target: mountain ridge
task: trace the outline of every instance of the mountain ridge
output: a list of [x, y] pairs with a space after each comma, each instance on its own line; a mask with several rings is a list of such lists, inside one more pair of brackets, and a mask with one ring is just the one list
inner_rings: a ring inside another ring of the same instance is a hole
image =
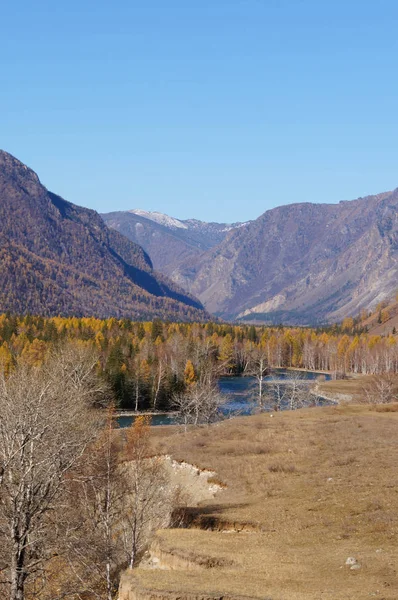
[[302, 325], [334, 321], [358, 313], [361, 308], [370, 308], [396, 292], [398, 279], [398, 189], [335, 204], [293, 203], [270, 209], [254, 220], [242, 223], [208, 223], [194, 219], [179, 220], [164, 214], [136, 209], [100, 215], [94, 211], [73, 204], [43, 187], [37, 174], [8, 153], [0, 150], [0, 234], [2, 266], [0, 281], [0, 309], [41, 314], [66, 314], [144, 318], [156, 317], [177, 320], [202, 320], [210, 317], [203, 311], [202, 302], [210, 312], [224, 319], [266, 323], [284, 322]]
[[190, 231], [185, 231], [184, 248], [170, 242], [171, 236], [158, 238], [154, 227], [148, 219], [145, 223], [147, 244], [142, 244], [151, 257], [159, 255], [159, 267], [182, 287], [199, 298], [209, 311], [225, 319], [275, 323], [282, 321], [297, 324], [310, 324], [336, 320], [358, 312], [363, 307], [369, 308], [392, 293], [398, 280], [396, 243], [398, 192], [394, 190], [351, 200], [343, 200], [337, 203], [291, 203], [270, 209], [252, 221], [234, 226], [206, 246], [195, 245], [194, 252], [188, 248]]
[[64, 314], [142, 318], [160, 317], [181, 320], [203, 319], [207, 316], [199, 302], [161, 274], [156, 273], [148, 256], [141, 247], [106, 227], [99, 214], [92, 210], [75, 205], [46, 189], [41, 183], [37, 174], [7, 152], [0, 150], [0, 234], [2, 258], [2, 266], [0, 280], [0, 307], [1, 311], [28, 312], [39, 314]]
[[[198, 261], [181, 269], [174, 279], [200, 298], [209, 310], [226, 318], [247, 318], [251, 315], [260, 320], [287, 320], [305, 324], [312, 321], [335, 320], [356, 312], [363, 306], [370, 306], [391, 293], [396, 270], [396, 258], [386, 232], [390, 226], [391, 214], [387, 223], [383, 216], [390, 200], [396, 208], [398, 196], [396, 190], [336, 204], [299, 203], [274, 208], [266, 212], [246, 227], [243, 232], [236, 230], [221, 244], [202, 255]], [[390, 228], [396, 230], [396, 218]], [[213, 283], [217, 276], [217, 286]]]
[[155, 268], [173, 279], [173, 274], [180, 263], [189, 262], [205, 251], [220, 243], [233, 228], [242, 226], [241, 223], [230, 224], [212, 222], [208, 223], [195, 219], [180, 220], [163, 213], [138, 209], [133, 209], [128, 211], [117, 211], [101, 214], [106, 224], [142, 247], [150, 256]]

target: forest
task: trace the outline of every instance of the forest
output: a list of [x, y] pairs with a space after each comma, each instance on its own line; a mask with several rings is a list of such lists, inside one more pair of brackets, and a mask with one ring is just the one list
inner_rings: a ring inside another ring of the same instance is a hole
[[0, 317], [0, 359], [6, 373], [10, 373], [17, 363], [39, 366], [43, 363], [51, 349], [71, 341], [95, 350], [99, 358], [96, 366], [98, 374], [111, 388], [119, 408], [139, 410], [170, 410], [174, 397], [182, 392], [192, 383], [209, 373], [214, 378], [231, 375], [251, 375], [261, 362], [262, 367], [291, 367], [319, 371], [330, 371], [333, 378], [343, 378], [349, 373], [372, 374], [398, 372], [398, 345], [395, 336], [369, 335], [355, 319], [346, 319], [342, 324], [320, 329], [292, 327], [261, 327], [220, 323], [175, 323], [158, 321], [136, 322], [127, 319], [65, 318], [61, 317], [45, 318], [28, 315], [18, 316], [3, 313]]

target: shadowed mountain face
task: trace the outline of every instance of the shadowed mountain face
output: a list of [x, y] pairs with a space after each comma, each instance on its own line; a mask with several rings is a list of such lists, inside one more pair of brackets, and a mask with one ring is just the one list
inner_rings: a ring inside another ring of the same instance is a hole
[[151, 258], [154, 267], [163, 273], [173, 278], [173, 274], [180, 264], [187, 264], [192, 260], [223, 241], [229, 231], [242, 225], [238, 223], [232, 224], [208, 223], [193, 219], [185, 220], [179, 220], [157, 212], [150, 212], [137, 209], [130, 211], [113, 212], [101, 215], [107, 225], [121, 233], [134, 242], [142, 246]]
[[200, 303], [164, 276], [154, 272], [149, 258], [142, 248], [106, 226], [98, 214], [94, 211], [74, 205], [46, 190], [35, 173], [19, 161], [7, 153], [0, 151], [0, 245], [1, 261], [0, 284], [0, 312], [7, 311], [48, 315], [93, 315], [99, 317], [109, 316], [148, 319], [156, 317], [178, 320], [202, 320], [207, 317]]
[[251, 223], [230, 232], [222, 243], [202, 255], [173, 274], [175, 281], [200, 298], [208, 310], [224, 317], [269, 322], [286, 322], [302, 324], [336, 320], [357, 313], [361, 307], [371, 307], [398, 289], [398, 190], [334, 205], [308, 203], [284, 206], [268, 211]]

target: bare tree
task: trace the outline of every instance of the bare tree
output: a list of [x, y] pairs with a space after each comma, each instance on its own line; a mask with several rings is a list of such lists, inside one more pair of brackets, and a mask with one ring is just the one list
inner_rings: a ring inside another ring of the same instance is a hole
[[295, 410], [309, 404], [310, 398], [310, 383], [304, 378], [300, 372], [291, 371], [289, 374], [286, 381], [288, 408], [291, 410]]
[[304, 378], [300, 372], [296, 371], [290, 371], [285, 379], [272, 380], [267, 383], [266, 398], [267, 404], [272, 406], [276, 411], [284, 409], [295, 410], [304, 406], [310, 404], [311, 392], [310, 394], [311, 386], [309, 381]]
[[263, 406], [267, 405], [273, 408], [273, 410], [278, 411], [282, 409], [286, 404], [287, 399], [288, 395], [288, 390], [286, 385], [284, 381], [278, 380], [267, 382], [266, 386], [266, 390], [264, 396], [264, 401]]
[[205, 376], [190, 386], [185, 392], [174, 397], [174, 406], [179, 416], [180, 421], [183, 423], [186, 429], [189, 424], [195, 425], [205, 424], [207, 425], [218, 420], [223, 416], [220, 410], [221, 406], [226, 402], [225, 396], [222, 395], [217, 385], [212, 380]]
[[104, 392], [104, 387], [95, 374], [97, 357], [81, 346], [69, 346], [50, 357], [41, 368], [17, 365], [8, 378], [0, 373], [0, 470], [2, 474], [0, 488], [0, 561], [1, 575], [0, 588], [10, 600], [25, 600], [26, 586], [43, 575], [46, 562], [51, 556], [53, 549], [50, 542], [51, 536], [56, 527], [52, 520], [55, 509], [62, 500], [68, 471], [75, 465], [97, 433], [99, 424], [99, 412], [93, 409], [93, 405]]
[[123, 559], [118, 536], [122, 516], [123, 496], [127, 485], [119, 468], [120, 441], [114, 426], [114, 408], [109, 407], [105, 426], [96, 439], [87, 449], [84, 458], [70, 476], [68, 483], [68, 501], [66, 506], [67, 514], [63, 516], [64, 524], [62, 546], [70, 574], [64, 589], [65, 593], [73, 590], [78, 598], [85, 598], [87, 593], [92, 598], [113, 600], [117, 587], [117, 574]]
[[163, 357], [159, 356], [157, 360], [157, 366], [155, 374], [153, 379], [152, 390], [152, 410], [155, 411], [157, 410], [158, 399], [161, 387], [162, 384], [166, 377], [166, 366]]
[[141, 371], [141, 360], [139, 355], [137, 355], [132, 359], [133, 373], [132, 385], [133, 389], [133, 394], [135, 406], [134, 411], [138, 412], [141, 399], [141, 394], [144, 383]]
[[261, 348], [255, 347], [251, 353], [250, 356], [245, 374], [255, 378], [257, 383], [257, 403], [261, 410], [263, 409], [264, 399], [264, 391], [265, 379], [269, 372], [267, 356], [265, 351]]
[[374, 404], [383, 404], [398, 401], [398, 375], [391, 373], [386, 373], [379, 375], [373, 375], [363, 387], [363, 402]]
[[[138, 417], [127, 433], [114, 428], [112, 411], [109, 411], [106, 426], [95, 441], [86, 451], [85, 459], [71, 474], [69, 480], [69, 500], [63, 520], [63, 557], [68, 569], [68, 575], [60, 585], [63, 594], [70, 595], [75, 599], [113, 600], [117, 591], [120, 571], [127, 566], [131, 568], [136, 565], [156, 529], [168, 526], [174, 506], [174, 491], [169, 482], [164, 458], [151, 456], [149, 419], [143, 416]], [[127, 434], [124, 445], [122, 432]]]

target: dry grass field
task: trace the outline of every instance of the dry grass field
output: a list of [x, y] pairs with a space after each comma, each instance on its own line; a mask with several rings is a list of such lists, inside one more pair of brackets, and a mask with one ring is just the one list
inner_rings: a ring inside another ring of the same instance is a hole
[[[216, 471], [217, 477], [226, 487], [212, 499], [187, 512], [186, 527], [159, 531], [151, 548], [160, 568], [139, 568], [124, 577], [124, 586], [136, 591], [129, 598], [168, 598], [191, 599], [244, 597], [278, 600], [359, 600], [367, 598], [398, 600], [398, 405], [390, 405], [377, 409], [367, 406], [344, 405], [238, 418], [184, 433], [173, 427], [153, 428], [153, 442], [158, 452], [171, 454], [174, 458]], [[352, 569], [345, 564], [348, 557], [356, 557], [359, 566]]]

